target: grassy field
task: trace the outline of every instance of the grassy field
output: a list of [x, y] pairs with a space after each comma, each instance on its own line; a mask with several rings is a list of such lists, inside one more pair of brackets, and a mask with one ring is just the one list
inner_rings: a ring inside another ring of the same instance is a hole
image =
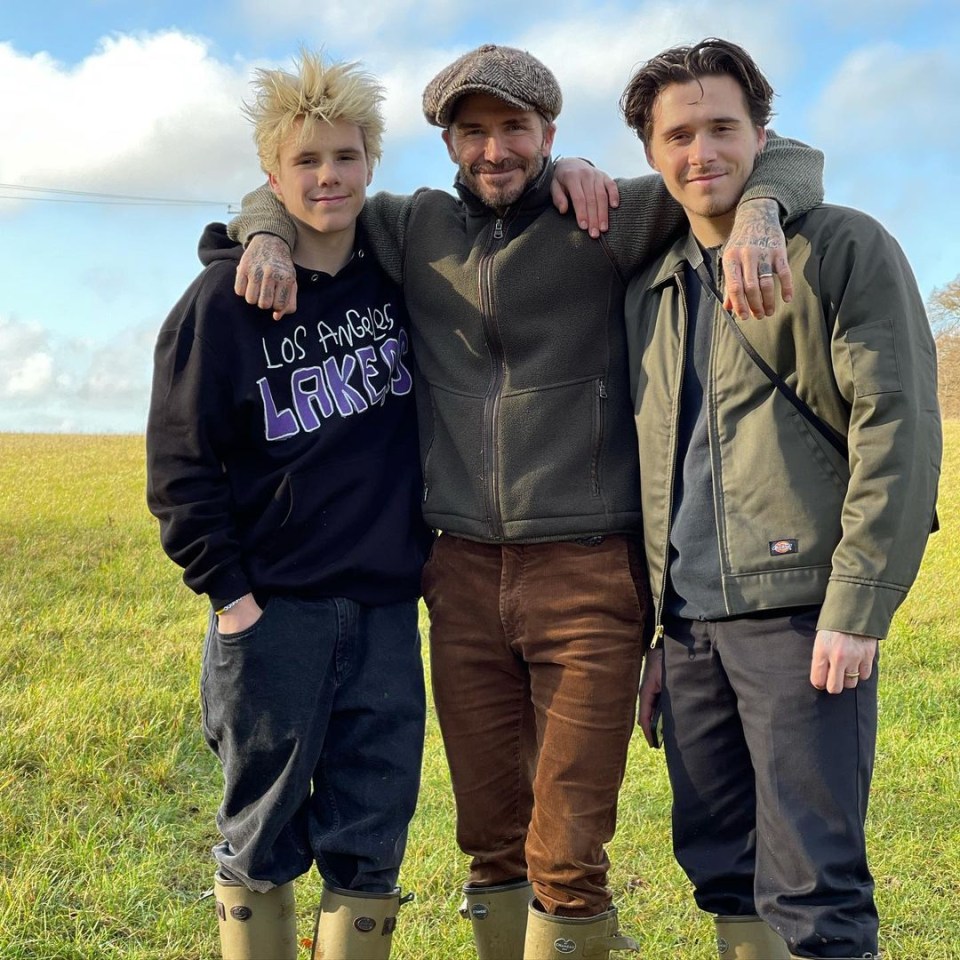
[[[199, 734], [198, 677], [205, 604], [179, 583], [179, 572], [160, 552], [155, 524], [143, 504], [144, 475], [141, 438], [0, 435], [0, 956], [5, 960], [148, 958], [152, 960], [197, 960], [219, 956], [212, 902], [199, 898], [210, 885], [220, 775]], [[947, 423], [947, 450], [940, 510], [943, 530], [931, 540], [919, 580], [883, 646], [880, 741], [869, 826], [885, 956], [902, 960], [960, 959], [960, 659], [960, 421]], [[639, 940], [645, 960], [715, 957], [710, 925], [693, 909], [686, 881], [672, 860], [669, 844], [669, 791], [661, 759], [637, 737], [621, 801], [619, 831], [610, 851], [622, 925]], [[451, 797], [436, 727], [431, 721], [422, 796], [402, 879], [418, 898], [402, 911], [393, 954], [399, 960], [449, 960], [473, 957], [468, 924], [455, 914], [465, 865], [453, 842]], [[301, 936], [308, 939], [320, 883], [314, 875], [300, 882]]]

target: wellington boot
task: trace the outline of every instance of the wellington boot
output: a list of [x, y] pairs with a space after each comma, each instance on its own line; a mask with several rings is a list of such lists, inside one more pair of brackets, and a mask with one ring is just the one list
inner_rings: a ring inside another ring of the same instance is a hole
[[252, 892], [241, 883], [224, 878], [218, 873], [215, 877], [214, 889], [219, 926], [222, 956], [223, 960], [296, 960], [298, 948], [294, 888], [293, 882], [276, 887], [265, 893]]
[[765, 922], [755, 915], [746, 916], [719, 916], [715, 918], [718, 953], [721, 960], [789, 960], [790, 955], [786, 943]]
[[463, 889], [464, 899], [460, 907], [460, 914], [471, 921], [477, 956], [478, 960], [520, 960], [523, 954], [528, 909], [532, 896], [531, 884], [525, 879], [504, 884], [482, 887], [466, 885]]
[[374, 893], [336, 888], [324, 884], [314, 937], [313, 960], [388, 960], [399, 907], [413, 899], [413, 894], [408, 894], [401, 899], [399, 887], [388, 893]]
[[530, 906], [522, 960], [608, 960], [611, 951], [629, 950], [635, 952], [639, 949], [634, 939], [619, 934], [616, 908], [612, 908], [594, 917], [580, 918], [571, 918], [547, 915], [534, 902]]

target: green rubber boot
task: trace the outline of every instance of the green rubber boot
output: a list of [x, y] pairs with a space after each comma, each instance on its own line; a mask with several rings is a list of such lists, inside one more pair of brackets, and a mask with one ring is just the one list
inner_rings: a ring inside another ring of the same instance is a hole
[[390, 892], [381, 894], [335, 888], [324, 884], [314, 937], [313, 960], [388, 960], [399, 907], [413, 899], [412, 893], [401, 898], [399, 887]]
[[224, 878], [218, 873], [215, 877], [214, 888], [223, 960], [297, 960], [297, 932], [294, 887], [292, 882], [276, 887], [265, 893], [251, 891], [241, 883]]
[[463, 889], [464, 898], [459, 910], [461, 916], [471, 921], [477, 956], [478, 960], [520, 960], [523, 954], [529, 904], [532, 897], [532, 886], [526, 879], [508, 883], [483, 887], [466, 885]]
[[583, 918], [572, 918], [548, 915], [541, 910], [534, 900], [529, 909], [526, 936], [522, 960], [608, 960], [611, 951], [629, 950], [634, 952], [638, 951], [638, 946], [632, 938], [620, 935], [615, 907], [593, 917]]
[[718, 953], [721, 960], [789, 960], [790, 956], [786, 943], [762, 920], [756, 916], [719, 916], [715, 918]]

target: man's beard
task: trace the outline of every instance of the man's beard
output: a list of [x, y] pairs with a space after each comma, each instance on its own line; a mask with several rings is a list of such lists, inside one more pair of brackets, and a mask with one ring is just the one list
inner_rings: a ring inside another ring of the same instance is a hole
[[[547, 160], [541, 154], [529, 161], [519, 158], [510, 158], [497, 164], [486, 161], [479, 161], [469, 166], [460, 164], [460, 180], [487, 205], [495, 209], [502, 210], [516, 202], [532, 182], [538, 178]], [[525, 173], [522, 183], [499, 186], [489, 184], [481, 179], [481, 173], [507, 172], [513, 170], [521, 170]]]

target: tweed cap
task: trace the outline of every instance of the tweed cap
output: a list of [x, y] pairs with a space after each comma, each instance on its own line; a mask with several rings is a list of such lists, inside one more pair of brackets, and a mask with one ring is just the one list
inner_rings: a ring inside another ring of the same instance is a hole
[[559, 86], [553, 74], [544, 64], [527, 52], [515, 48], [491, 44], [485, 44], [461, 57], [441, 71], [425, 88], [423, 96], [423, 113], [431, 124], [445, 128], [450, 125], [457, 101], [466, 94], [481, 93], [491, 95], [523, 110], [533, 110], [541, 114], [548, 122], [552, 122], [561, 110], [562, 98]]

